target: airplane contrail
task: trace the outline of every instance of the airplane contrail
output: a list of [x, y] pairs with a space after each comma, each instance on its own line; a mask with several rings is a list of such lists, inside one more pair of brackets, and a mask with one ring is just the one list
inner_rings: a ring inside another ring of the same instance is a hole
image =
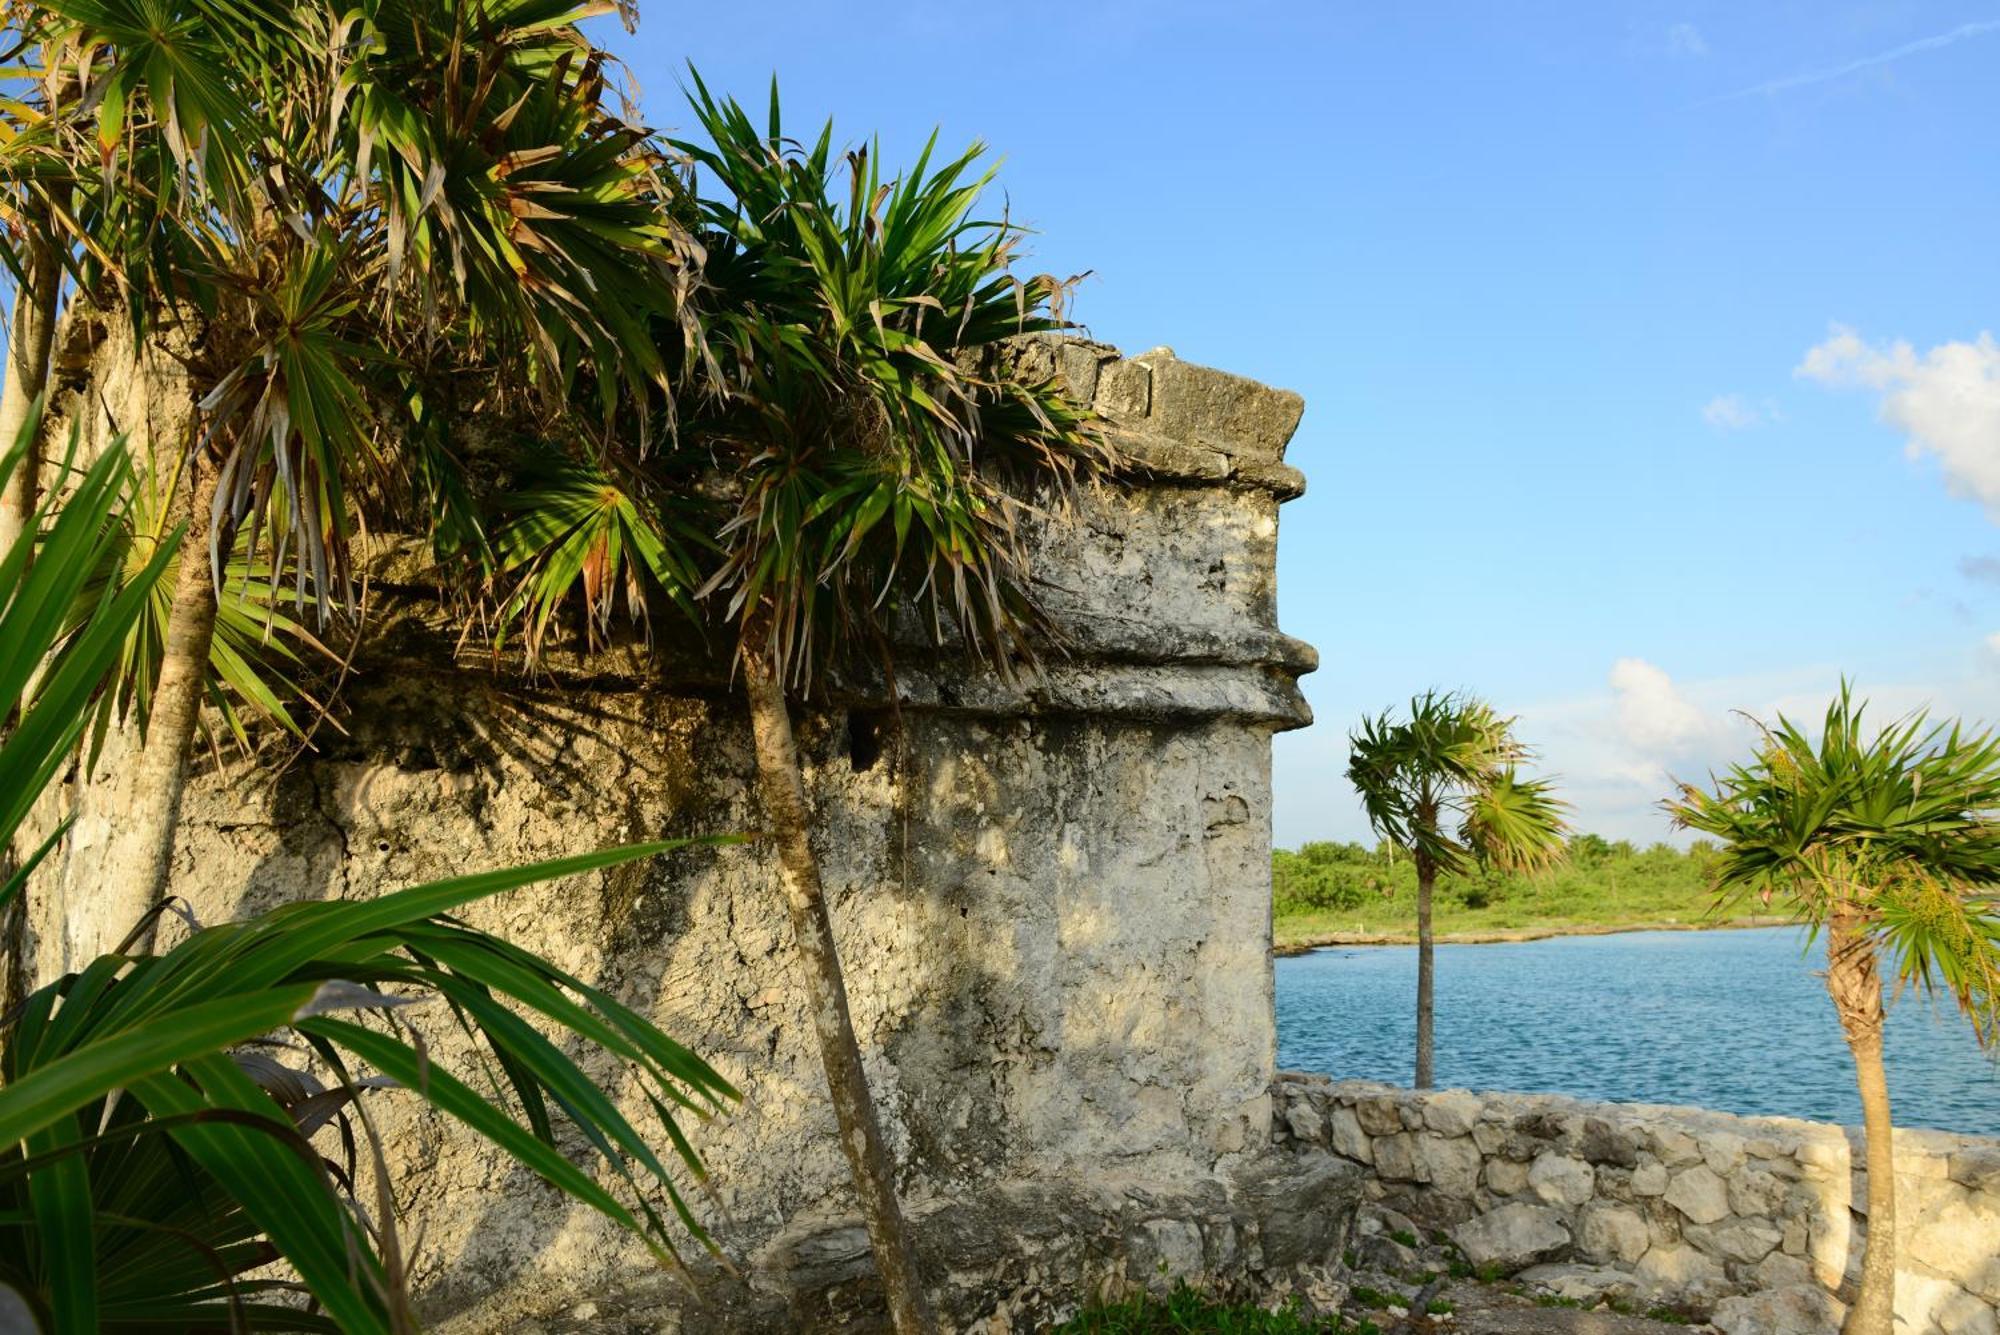
[[1863, 70], [1952, 45], [1966, 39], [2000, 31], [2000, 19], [1969, 22], [1947, 32], [1911, 42], [1884, 52], [1852, 61], [1835, 67], [1778, 78], [1711, 99], [1700, 105], [1709, 105], [1760, 95], [1771, 95], [1838, 78]]

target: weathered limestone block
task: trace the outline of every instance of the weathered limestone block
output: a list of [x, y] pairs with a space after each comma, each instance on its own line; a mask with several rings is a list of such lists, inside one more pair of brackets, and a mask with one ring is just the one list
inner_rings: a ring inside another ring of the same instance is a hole
[[1477, 1094], [1461, 1090], [1446, 1090], [1429, 1095], [1424, 1101], [1421, 1113], [1424, 1124], [1442, 1136], [1455, 1137], [1467, 1135], [1477, 1121], [1482, 1104]]
[[1776, 1250], [1782, 1238], [1781, 1230], [1750, 1220], [1734, 1220], [1722, 1225], [1689, 1224], [1682, 1229], [1683, 1239], [1710, 1254], [1726, 1260], [1754, 1264]]
[[1516, 1195], [1528, 1188], [1528, 1167], [1516, 1160], [1496, 1157], [1487, 1161], [1484, 1170], [1484, 1181], [1488, 1189], [1499, 1195], [1506, 1196]]
[[1377, 1175], [1385, 1182], [1428, 1182], [1430, 1178], [1430, 1166], [1420, 1155], [1416, 1139], [1409, 1133], [1400, 1131], [1394, 1134], [1376, 1137], [1373, 1143], [1374, 1164]]
[[1969, 1289], [1989, 1302], [2000, 1302], [2000, 1199], [1990, 1195], [1977, 1198], [1960, 1188], [1956, 1194], [1933, 1203], [1919, 1215], [1907, 1242], [1908, 1256], [1942, 1275], [1961, 1276]]
[[1635, 1274], [1657, 1295], [1683, 1294], [1698, 1285], [1723, 1280], [1724, 1272], [1720, 1264], [1693, 1246], [1682, 1243], [1651, 1246], [1636, 1266]]
[[1640, 1294], [1641, 1287], [1630, 1271], [1611, 1267], [1564, 1263], [1537, 1265], [1520, 1272], [1516, 1278], [1526, 1284], [1572, 1302], [1593, 1306], [1603, 1302], [1630, 1303]]
[[1750, 1217], [1769, 1217], [1779, 1210], [1788, 1192], [1787, 1184], [1771, 1171], [1755, 1166], [1745, 1166], [1737, 1169], [1727, 1177], [1727, 1196], [1731, 1212]]
[[[1274, 1058], [1269, 927], [1269, 737], [1311, 717], [1295, 682], [1315, 656], [1276, 628], [1277, 507], [1302, 484], [1281, 455], [1302, 408], [1297, 397], [1156, 354], [1129, 360], [1097, 345], [1045, 339], [1020, 348], [1092, 395], [1133, 468], [1029, 533], [1038, 586], [1067, 651], [1012, 682], [899, 629], [895, 684], [857, 670], [797, 715], [797, 730], [855, 1023], [908, 1206], [956, 1251], [943, 1304], [970, 1326], [981, 1300], [1028, 1318], [1085, 1282], [1072, 1241], [1119, 1274], [1193, 1265], [1272, 1277], [1342, 1220], [1300, 1221], [1283, 1190], [1243, 1175], [1272, 1154]], [[420, 544], [379, 537], [357, 552], [380, 595], [357, 646], [341, 721], [285, 769], [201, 764], [188, 793], [172, 888], [208, 923], [295, 899], [364, 899], [429, 878], [662, 836], [753, 832], [762, 824], [746, 727], [726, 663], [676, 626], [649, 657], [634, 638], [587, 659], [556, 645], [533, 678], [461, 644], [459, 621], [425, 581]], [[711, 1060], [746, 1096], [729, 1115], [685, 1127], [710, 1169], [713, 1195], [688, 1195], [749, 1281], [729, 1321], [866, 1322], [867, 1286], [825, 1279], [853, 1261], [852, 1200], [767, 846], [751, 841], [525, 889], [474, 906], [466, 915], [609, 991]], [[424, 1239], [411, 1267], [427, 1317], [493, 1330], [588, 1299], [610, 1311], [655, 1274], [645, 1250], [394, 1095], [373, 1099], [411, 1236]], [[60, 916], [91, 912], [87, 894], [37, 894], [37, 966], [63, 969]], [[442, 1064], [473, 1061], [444, 1018], [417, 1017]], [[89, 785], [60, 793], [50, 814], [105, 809]], [[651, 1118], [640, 1094], [604, 1070], [637, 1122]], [[1354, 1194], [1327, 1191], [1331, 1217]]]
[[1329, 1145], [1338, 1154], [1365, 1164], [1373, 1163], [1372, 1140], [1361, 1127], [1355, 1108], [1336, 1105], [1328, 1113]]
[[1595, 1188], [1595, 1177], [1590, 1165], [1549, 1150], [1535, 1159], [1528, 1172], [1528, 1184], [1537, 1196], [1546, 1203], [1554, 1205], [1579, 1206], [1592, 1198]]
[[1944, 1335], [2000, 1335], [2000, 1321], [1992, 1307], [1948, 1281], [1921, 1274], [1899, 1275], [1896, 1296], [1896, 1315], [1900, 1329], [1937, 1331]]
[[1372, 1136], [1385, 1136], [1399, 1134], [1403, 1129], [1400, 1107], [1393, 1097], [1385, 1095], [1359, 1099], [1353, 1107], [1362, 1129]]
[[1801, 1286], [1745, 1296], [1730, 1297], [1718, 1304], [1712, 1318], [1713, 1324], [1726, 1335], [1835, 1335], [1845, 1314], [1845, 1306], [1837, 1299], [1817, 1287]]
[[1667, 1170], [1664, 1165], [1656, 1160], [1642, 1163], [1634, 1170], [1629, 1184], [1634, 1195], [1642, 1197], [1659, 1197], [1665, 1194], [1669, 1181]]
[[1452, 1239], [1474, 1266], [1495, 1266], [1509, 1274], [1541, 1261], [1556, 1259], [1566, 1252], [1571, 1243], [1571, 1234], [1560, 1211], [1544, 1206], [1517, 1202], [1504, 1204], [1451, 1230]]
[[1673, 1176], [1665, 1192], [1665, 1200], [1691, 1222], [1697, 1224], [1713, 1223], [1727, 1216], [1730, 1212], [1725, 1184], [1721, 1177], [1704, 1163], [1690, 1167]]
[[1434, 1135], [1424, 1135], [1417, 1138], [1421, 1154], [1429, 1169], [1428, 1180], [1436, 1191], [1456, 1198], [1471, 1199], [1477, 1192], [1483, 1161], [1469, 1137], [1446, 1138]]
[[1650, 1235], [1643, 1218], [1631, 1210], [1608, 1204], [1586, 1206], [1579, 1214], [1577, 1228], [1577, 1253], [1585, 1260], [1636, 1263], [1650, 1247]]

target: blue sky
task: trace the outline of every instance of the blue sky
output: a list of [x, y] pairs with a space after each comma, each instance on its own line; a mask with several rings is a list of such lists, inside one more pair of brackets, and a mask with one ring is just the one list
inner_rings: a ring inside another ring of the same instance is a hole
[[1668, 833], [1654, 806], [1672, 774], [1697, 777], [1744, 744], [1733, 709], [1815, 711], [1845, 670], [1882, 706], [2000, 715], [2000, 348], [1981, 336], [2000, 325], [2000, 181], [1992, 150], [2000, 103], [2000, 3], [1434, 4], [1023, 0], [1006, 6], [878, 0], [866, 6], [761, 2], [645, 13], [636, 37], [601, 31], [628, 62], [655, 125], [686, 124], [676, 85], [691, 58], [714, 87], [757, 102], [775, 71], [797, 126], [834, 114], [843, 136], [881, 135], [888, 162], [906, 161], [935, 124], [951, 145], [981, 137], [1006, 158], [1002, 180], [1015, 216], [1035, 226], [1034, 268], [1092, 274], [1076, 304], [1091, 333], [1136, 352], [1152, 346], [1303, 392], [1309, 407], [1290, 454], [1311, 487], [1282, 517], [1281, 621], [1323, 654], [1306, 687], [1319, 723], [1275, 743], [1276, 841], [1361, 837], [1366, 828], [1341, 772], [1352, 721], [1428, 685], [1471, 687], [1514, 714], [1576, 803], [1579, 825], [1646, 841]]

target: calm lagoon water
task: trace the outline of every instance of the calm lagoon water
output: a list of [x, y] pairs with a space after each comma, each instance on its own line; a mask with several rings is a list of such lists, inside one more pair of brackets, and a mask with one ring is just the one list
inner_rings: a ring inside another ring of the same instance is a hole
[[[1624, 934], [1437, 948], [1436, 1082], [1439, 1086], [1550, 1092], [1607, 1100], [1700, 1105], [1745, 1114], [1775, 1114], [1850, 1124], [1860, 1119], [1849, 1058], [1822, 981], [1823, 945], [1805, 954], [1803, 930], [1777, 928]], [[1414, 1045], [1415, 947], [1334, 947], [1275, 961], [1280, 1068], [1407, 1083]], [[2000, 1136], [2000, 1067], [1980, 1051], [1964, 1021], [1908, 996], [1891, 1010], [1885, 1048], [1897, 1124]]]

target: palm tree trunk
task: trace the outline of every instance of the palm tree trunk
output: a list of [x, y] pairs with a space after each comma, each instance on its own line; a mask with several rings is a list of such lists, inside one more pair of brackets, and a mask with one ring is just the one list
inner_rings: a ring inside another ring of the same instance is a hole
[[1896, 1268], [1896, 1225], [1892, 1113], [1882, 1057], [1883, 993], [1873, 946], [1852, 923], [1835, 919], [1828, 941], [1828, 986], [1852, 1054], [1863, 1112], [1867, 1177], [1867, 1226], [1859, 1290], [1843, 1324], [1842, 1335], [1893, 1335]]
[[1436, 870], [1427, 858], [1418, 857], [1417, 862], [1418, 963], [1415, 1072], [1413, 1088], [1430, 1089], [1433, 1084], [1434, 1032], [1434, 939], [1432, 915], [1433, 892]]
[[[4, 384], [0, 384], [0, 453], [14, 448], [35, 404], [47, 392], [52, 344], [62, 273], [54, 251], [43, 236], [43, 218], [31, 211], [25, 221], [26, 239], [23, 249], [24, 282], [17, 293], [10, 321]], [[29, 531], [38, 505], [42, 458], [39, 439], [30, 446], [11, 474], [0, 480], [0, 555], [11, 551], [17, 543], [33, 536]], [[27, 897], [25, 888], [0, 914], [0, 1014], [11, 1013], [27, 995]], [[15, 849], [0, 847], [0, 882], [12, 875], [15, 867]]]
[[[188, 523], [181, 544], [160, 669], [144, 738], [123, 781], [117, 830], [100, 863], [98, 882], [108, 902], [95, 916], [100, 927], [94, 950], [85, 947], [83, 958], [112, 949], [167, 895], [182, 803], [206, 687], [207, 668], [216, 622], [217, 604], [205, 528], [216, 480], [210, 470], [197, 464], [189, 502]], [[135, 951], [150, 953], [157, 931], [157, 918], [147, 920], [134, 942]]]
[[[28, 231], [24, 254], [25, 281], [17, 295], [11, 318], [4, 384], [0, 384], [0, 451], [13, 449], [34, 405], [46, 393], [62, 269], [31, 214], [26, 224]], [[0, 491], [0, 553], [9, 550], [25, 533], [39, 499], [41, 450], [33, 446]]]
[[897, 1335], [929, 1335], [934, 1329], [911, 1236], [895, 1192], [893, 1170], [855, 1036], [818, 862], [809, 841], [809, 820], [800, 761], [782, 682], [768, 650], [768, 628], [756, 623], [745, 632], [744, 677], [763, 802], [778, 849], [792, 931], [805, 974], [821, 1055], [838, 1124]]

